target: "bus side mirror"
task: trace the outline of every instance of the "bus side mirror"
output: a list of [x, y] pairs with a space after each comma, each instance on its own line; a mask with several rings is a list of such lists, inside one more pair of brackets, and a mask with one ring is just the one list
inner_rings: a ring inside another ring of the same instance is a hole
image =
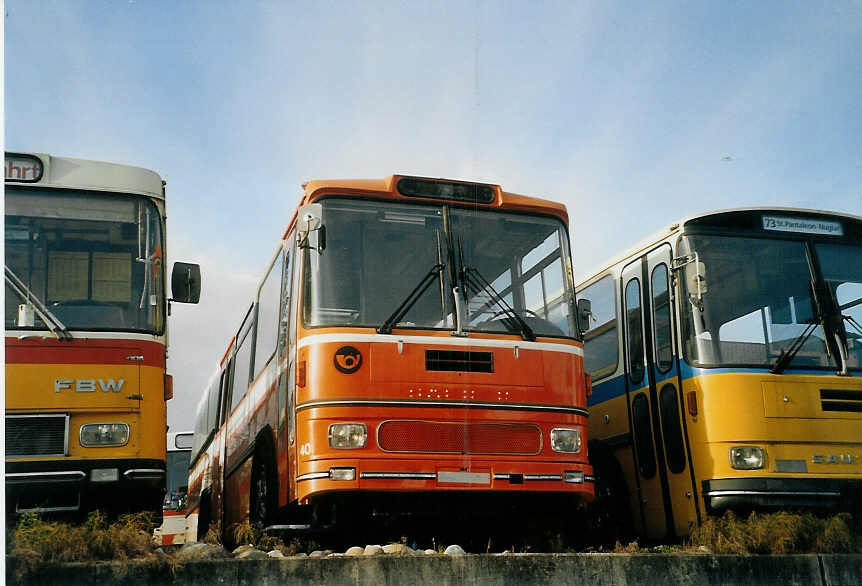
[[577, 314], [578, 326], [581, 332], [586, 332], [589, 328], [591, 319], [593, 315], [591, 311], [591, 301], [588, 299], [577, 299]]
[[708, 290], [705, 275], [705, 264], [699, 261], [695, 261], [686, 266], [686, 284], [689, 295], [700, 301], [702, 297]]
[[[322, 205], [318, 203], [313, 203], [300, 207], [297, 217], [297, 230], [296, 237], [298, 248], [316, 248], [320, 253], [326, 246], [326, 230], [322, 222]], [[309, 243], [309, 237], [312, 232], [318, 232], [317, 239], [317, 247], [312, 247]]]
[[195, 304], [199, 302], [201, 286], [201, 274], [199, 265], [190, 263], [176, 262], [173, 267], [171, 279], [171, 283], [172, 301], [183, 303], [190, 303]]

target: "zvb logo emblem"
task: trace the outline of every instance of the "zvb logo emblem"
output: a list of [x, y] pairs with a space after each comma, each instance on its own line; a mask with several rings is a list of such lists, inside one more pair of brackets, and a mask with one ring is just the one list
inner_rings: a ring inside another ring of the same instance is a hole
[[362, 356], [357, 348], [350, 346], [344, 346], [337, 350], [334, 356], [334, 365], [339, 372], [346, 374], [351, 374], [355, 372], [361, 367], [362, 361]]

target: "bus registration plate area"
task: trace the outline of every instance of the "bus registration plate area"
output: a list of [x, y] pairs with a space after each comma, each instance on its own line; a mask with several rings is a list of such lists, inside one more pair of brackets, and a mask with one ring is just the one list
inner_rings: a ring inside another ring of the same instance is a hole
[[438, 470], [437, 475], [438, 484], [476, 485], [490, 485], [491, 478], [490, 471], [472, 471], [450, 470]]

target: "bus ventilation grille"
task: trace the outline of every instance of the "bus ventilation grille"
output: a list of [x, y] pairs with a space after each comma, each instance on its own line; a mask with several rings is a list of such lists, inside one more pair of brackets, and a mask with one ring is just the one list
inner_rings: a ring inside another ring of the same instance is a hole
[[826, 389], [821, 389], [820, 392], [822, 412], [851, 412], [862, 413], [862, 391]]
[[540, 430], [536, 425], [528, 424], [456, 423], [395, 420], [383, 422], [378, 431], [378, 443], [381, 449], [389, 452], [434, 453], [532, 455], [538, 454], [542, 448], [542, 439]]
[[426, 370], [433, 371], [473, 372], [488, 373], [494, 373], [493, 352], [479, 352], [444, 350], [426, 350]]
[[27, 415], [23, 416], [7, 415], [5, 419], [5, 448], [7, 457], [40, 456], [65, 456], [67, 445], [68, 423], [68, 416], [64, 415]]

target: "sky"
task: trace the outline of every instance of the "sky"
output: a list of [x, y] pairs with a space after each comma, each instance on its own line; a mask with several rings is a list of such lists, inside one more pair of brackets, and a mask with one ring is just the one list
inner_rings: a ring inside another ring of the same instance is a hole
[[157, 171], [167, 182], [168, 260], [200, 263], [204, 278], [200, 305], [173, 305], [168, 367], [176, 379], [168, 416], [171, 430], [191, 429], [197, 400], [233, 334], [301, 195], [301, 183], [310, 179], [383, 177], [398, 173], [499, 183], [505, 190], [563, 202], [568, 207], [576, 280], [616, 253], [682, 216], [709, 210], [750, 205], [779, 205], [862, 213], [862, 2], [615, 2], [611, 1], [473, 2], [222, 2], [215, 0], [5, 0], [5, 149], [133, 164]]

